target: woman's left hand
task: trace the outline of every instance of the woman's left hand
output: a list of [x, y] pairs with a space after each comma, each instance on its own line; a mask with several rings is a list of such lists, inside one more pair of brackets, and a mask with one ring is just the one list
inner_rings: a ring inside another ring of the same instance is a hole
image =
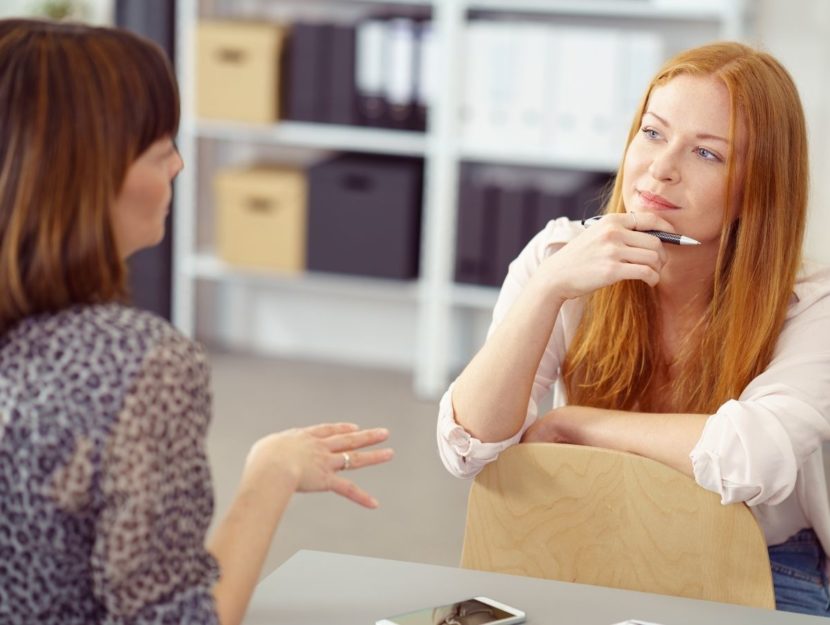
[[539, 418], [527, 429], [521, 439], [521, 443], [540, 442], [580, 444], [576, 439], [578, 420], [571, 417], [576, 412], [568, 406], [564, 406], [552, 410]]

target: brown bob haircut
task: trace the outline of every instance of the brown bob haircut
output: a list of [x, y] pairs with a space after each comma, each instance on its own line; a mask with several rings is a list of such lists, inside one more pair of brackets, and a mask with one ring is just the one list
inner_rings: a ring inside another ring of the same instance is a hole
[[0, 332], [4, 332], [22, 318], [33, 314], [56, 311], [69, 306], [121, 300], [126, 296], [126, 268], [118, 252], [109, 212], [123, 184], [130, 164], [156, 140], [176, 134], [179, 121], [179, 98], [174, 73], [164, 53], [154, 43], [121, 29], [20, 19], [0, 20]]

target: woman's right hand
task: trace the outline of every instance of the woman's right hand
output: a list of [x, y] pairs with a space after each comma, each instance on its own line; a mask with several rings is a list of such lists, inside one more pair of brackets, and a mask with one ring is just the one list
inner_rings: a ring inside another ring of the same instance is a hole
[[388, 430], [381, 428], [361, 430], [356, 425], [347, 423], [331, 423], [287, 430], [269, 435], [256, 442], [249, 453], [243, 475], [243, 482], [254, 483], [257, 488], [266, 490], [273, 480], [289, 480], [295, 490], [304, 492], [323, 491], [333, 491], [365, 507], [374, 508], [379, 504], [376, 500], [352, 482], [338, 474], [345, 467], [347, 453], [349, 458], [348, 469], [354, 469], [386, 462], [395, 455], [391, 448], [355, 451], [388, 439]]
[[655, 214], [639, 211], [635, 217], [630, 213], [609, 214], [585, 230], [554, 254], [544, 260], [533, 277], [534, 280], [544, 280], [554, 289], [558, 299], [563, 301], [576, 298], [623, 280], [641, 280], [654, 288], [659, 281], [661, 270], [667, 259], [667, 254], [660, 239], [643, 231], [652, 230], [674, 231], [673, 226]]

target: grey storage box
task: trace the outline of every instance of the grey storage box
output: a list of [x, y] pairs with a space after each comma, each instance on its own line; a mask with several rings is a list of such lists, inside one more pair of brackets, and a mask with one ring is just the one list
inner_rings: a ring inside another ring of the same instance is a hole
[[313, 165], [308, 172], [309, 193], [308, 204], [308, 247], [307, 266], [309, 270], [402, 279], [416, 278], [418, 274], [423, 166], [423, 160], [417, 159], [347, 154]]

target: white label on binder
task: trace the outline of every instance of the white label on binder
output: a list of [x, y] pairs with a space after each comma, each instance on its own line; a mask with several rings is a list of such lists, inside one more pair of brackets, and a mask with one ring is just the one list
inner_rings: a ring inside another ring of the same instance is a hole
[[434, 101], [436, 90], [436, 82], [438, 73], [437, 62], [437, 42], [432, 22], [426, 22], [421, 25], [418, 44], [418, 79], [416, 83], [416, 101], [421, 105], [429, 107]]
[[384, 82], [384, 48], [386, 32], [386, 26], [384, 20], [368, 20], [359, 24], [357, 28], [357, 44], [355, 69], [357, 90], [363, 95], [379, 96], [383, 92]]
[[386, 66], [385, 85], [385, 92], [387, 99], [391, 104], [404, 106], [408, 105], [414, 101], [415, 78], [414, 74], [416, 34], [414, 20], [400, 18], [391, 20], [387, 23], [385, 52], [388, 59]]

